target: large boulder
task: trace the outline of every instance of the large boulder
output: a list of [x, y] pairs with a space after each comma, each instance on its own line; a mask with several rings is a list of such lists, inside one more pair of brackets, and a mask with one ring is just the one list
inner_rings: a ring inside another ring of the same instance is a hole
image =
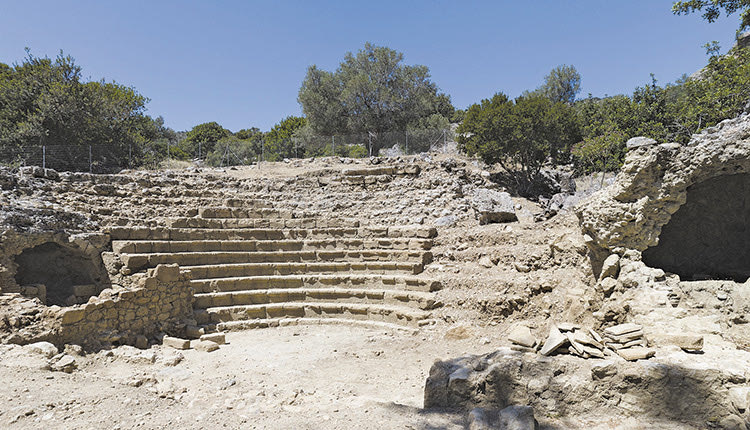
[[475, 211], [475, 215], [481, 225], [492, 223], [499, 223], [517, 221], [514, 204], [509, 193], [505, 192], [500, 192], [483, 188], [479, 188], [474, 193], [472, 200], [472, 204]]

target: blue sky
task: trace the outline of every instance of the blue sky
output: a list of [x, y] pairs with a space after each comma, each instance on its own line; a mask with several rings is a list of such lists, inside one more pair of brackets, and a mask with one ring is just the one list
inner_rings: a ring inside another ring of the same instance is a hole
[[699, 15], [675, 16], [671, 13], [672, 0], [482, 1], [404, 0], [352, 1], [156, 1], [27, 1], [3, 0], [0, 4], [0, 62], [11, 64], [24, 59], [24, 47], [31, 48], [33, 55], [54, 57], [61, 49], [75, 58], [87, 78], [113, 80], [133, 87], [150, 99], [148, 114], [164, 117], [167, 125], [181, 131], [203, 122], [216, 121], [233, 131], [253, 126], [266, 130], [285, 116], [302, 114], [296, 96], [309, 64], [333, 71], [346, 53], [360, 49], [367, 41], [403, 52], [406, 64], [428, 65], [434, 82], [452, 98], [455, 107], [464, 108], [501, 90], [512, 97], [538, 86], [550, 69], [560, 64], [573, 64], [582, 75], [582, 96], [627, 93], [649, 81], [652, 72], [662, 84], [699, 69], [707, 60], [702, 44], [717, 39], [725, 52], [733, 43], [739, 17], [735, 15], [708, 25]]

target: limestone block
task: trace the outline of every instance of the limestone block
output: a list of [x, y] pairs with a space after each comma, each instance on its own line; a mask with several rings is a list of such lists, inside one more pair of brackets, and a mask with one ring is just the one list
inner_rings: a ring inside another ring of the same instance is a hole
[[217, 343], [210, 341], [197, 339], [199, 340], [193, 340], [191, 343], [192, 348], [197, 350], [205, 352], [211, 352], [219, 349], [219, 345]]
[[630, 361], [634, 361], [642, 359], [647, 359], [654, 356], [655, 352], [653, 349], [642, 347], [632, 347], [630, 348], [619, 349], [617, 352], [620, 356], [626, 360]]
[[221, 332], [217, 333], [204, 334], [199, 338], [202, 340], [215, 342], [215, 343], [220, 345], [225, 344], [225, 333]]
[[24, 349], [34, 353], [42, 355], [47, 358], [50, 358], [58, 354], [58, 349], [54, 345], [49, 342], [43, 342], [45, 341], [28, 344], [24, 346]]
[[528, 327], [524, 325], [518, 325], [509, 333], [508, 338], [511, 342], [528, 348], [532, 348], [537, 344], [537, 339], [533, 335]]
[[62, 324], [67, 325], [74, 324], [80, 322], [84, 318], [85, 314], [85, 310], [81, 308], [68, 309], [62, 312]]
[[175, 282], [179, 279], [180, 273], [178, 264], [160, 264], [155, 267], [154, 273], [157, 279], [162, 282], [166, 283]]
[[604, 260], [601, 271], [600, 279], [608, 278], [609, 277], [613, 278], [617, 278], [619, 270], [619, 266], [620, 256], [616, 254], [612, 254]]
[[190, 340], [182, 339], [168, 336], [164, 336], [162, 340], [163, 345], [171, 347], [175, 349], [181, 350], [190, 349]]

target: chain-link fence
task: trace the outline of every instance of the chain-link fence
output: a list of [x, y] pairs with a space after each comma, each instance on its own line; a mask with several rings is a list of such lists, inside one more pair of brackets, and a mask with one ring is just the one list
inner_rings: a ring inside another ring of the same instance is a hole
[[244, 140], [230, 138], [214, 143], [197, 143], [158, 141], [140, 144], [54, 145], [40, 145], [19, 147], [0, 145], [0, 164], [14, 166], [39, 166], [60, 171], [80, 171], [94, 173], [109, 173], [132, 168], [158, 168], [166, 160], [177, 160], [194, 161], [213, 166], [252, 165], [267, 161], [280, 161], [286, 159], [335, 156], [358, 158], [376, 155], [393, 156], [433, 151], [442, 152], [453, 142], [454, 134], [450, 129], [420, 129], [400, 132], [365, 133], [334, 135], [320, 135], [299, 133], [290, 138], [282, 139], [271, 139], [264, 137]]

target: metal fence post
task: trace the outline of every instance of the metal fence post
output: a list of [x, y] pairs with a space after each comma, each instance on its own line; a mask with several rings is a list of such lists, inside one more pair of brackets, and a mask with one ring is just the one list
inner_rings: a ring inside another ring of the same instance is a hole
[[89, 145], [89, 172], [90, 174], [93, 173], [92, 158], [92, 147], [93, 146]]
[[335, 135], [332, 135], [332, 154], [335, 158], [336, 155], [335, 148]]
[[445, 129], [443, 129], [444, 146], [443, 151], [445, 154], [447, 151], [447, 134]]
[[405, 155], [408, 155], [409, 151], [408, 150], [408, 131], [405, 131]]
[[133, 142], [129, 143], [129, 159], [128, 168], [132, 168], [132, 143]]
[[42, 167], [45, 168], [46, 168], [46, 145], [43, 145], [42, 147], [43, 151], [42, 158]]

